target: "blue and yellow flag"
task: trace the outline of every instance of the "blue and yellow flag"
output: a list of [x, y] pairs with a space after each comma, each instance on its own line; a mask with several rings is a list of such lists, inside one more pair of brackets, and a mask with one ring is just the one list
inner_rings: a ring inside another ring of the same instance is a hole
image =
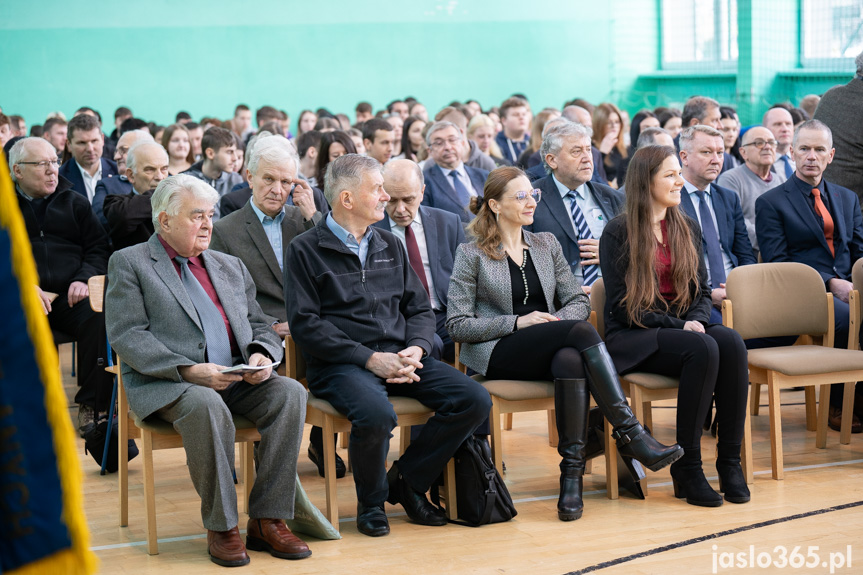
[[96, 571], [96, 558], [89, 549], [89, 535], [82, 507], [81, 473], [74, 434], [61, 381], [58, 358], [47, 319], [43, 312], [34, 287], [38, 282], [30, 244], [4, 156], [0, 154], [0, 476], [0, 574], [86, 574]]

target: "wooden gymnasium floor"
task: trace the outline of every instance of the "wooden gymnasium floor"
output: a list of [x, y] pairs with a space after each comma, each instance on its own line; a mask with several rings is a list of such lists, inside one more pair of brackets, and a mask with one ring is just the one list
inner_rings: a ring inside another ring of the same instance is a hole
[[[594, 473], [585, 477], [585, 515], [579, 520], [565, 524], [556, 518], [558, 455], [548, 444], [545, 413], [516, 413], [512, 430], [504, 433], [506, 480], [519, 512], [513, 521], [474, 529], [455, 525], [435, 528], [410, 524], [400, 507], [387, 506], [392, 530], [390, 536], [374, 539], [359, 534], [355, 527], [355, 489], [350, 475], [338, 481], [342, 541], [320, 541], [307, 538], [314, 556], [300, 561], [284, 561], [259, 552], [250, 552], [251, 564], [236, 572], [316, 574], [344, 573], [421, 575], [434, 573], [559, 575], [591, 571], [605, 575], [645, 573], [697, 574], [706, 573], [863, 573], [863, 435], [853, 435], [849, 446], [839, 446], [837, 432], [829, 431], [827, 450], [814, 448], [815, 434], [805, 430], [802, 392], [783, 392], [786, 479], [777, 482], [770, 477], [767, 404], [753, 421], [755, 476], [751, 503], [710, 509], [691, 506], [674, 498], [668, 470], [648, 474], [650, 493], [644, 502], [622, 494], [616, 502], [606, 499], [603, 458], [594, 459]], [[129, 527], [117, 527], [117, 475], [102, 476], [79, 439], [79, 452], [84, 474], [83, 487], [92, 547], [99, 559], [101, 574], [197, 574], [226, 572], [208, 560], [199, 504], [188, 474], [182, 449], [155, 453], [157, 514], [160, 555], [150, 556], [146, 553], [141, 460], [131, 461]], [[310, 499], [322, 508], [325, 504], [323, 480], [306, 456], [308, 425], [299, 463], [299, 474]], [[655, 433], [663, 441], [672, 441], [675, 409], [667, 403], [654, 408]], [[74, 378], [69, 377], [69, 350], [65, 345], [61, 352], [64, 382], [69, 398], [74, 395]], [[780, 567], [783, 549], [789, 559], [797, 548], [795, 558], [815, 567]], [[714, 440], [707, 434], [703, 441], [704, 454], [713, 454]], [[716, 488], [716, 471], [708, 463], [705, 474]], [[391, 441], [390, 462], [397, 456], [398, 436]], [[72, 404], [69, 412], [74, 421], [78, 409]], [[243, 530], [248, 517], [241, 513], [240, 526]], [[758, 567], [758, 562], [774, 561], [770, 567]], [[850, 545], [852, 566], [846, 565]]]

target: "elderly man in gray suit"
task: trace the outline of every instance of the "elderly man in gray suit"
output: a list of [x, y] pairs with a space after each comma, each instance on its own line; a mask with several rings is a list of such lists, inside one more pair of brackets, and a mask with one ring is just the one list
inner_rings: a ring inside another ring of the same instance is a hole
[[[299, 158], [292, 144], [285, 137], [270, 135], [258, 138], [249, 157], [247, 175], [252, 194], [248, 202], [240, 209], [222, 218], [214, 224], [210, 248], [240, 258], [249, 271], [255, 283], [258, 302], [265, 313], [279, 320], [271, 326], [281, 338], [290, 334], [284, 298], [283, 267], [286, 251], [293, 238], [316, 224], [322, 217], [315, 204], [312, 190], [308, 183], [298, 176]], [[316, 426], [311, 430], [308, 454], [311, 461], [316, 464], [320, 476], [324, 476], [322, 429]], [[345, 477], [346, 466], [341, 458], [336, 454], [336, 477]], [[294, 205], [285, 205], [290, 196]]]
[[[246, 544], [250, 549], [267, 551], [279, 558], [296, 559], [311, 555], [307, 545], [289, 531], [283, 520], [293, 518], [296, 465], [305, 416], [306, 392], [298, 382], [272, 374], [271, 365], [280, 361], [283, 355], [280, 339], [271, 327], [275, 319], [264, 314], [256, 300], [254, 283], [241, 260], [208, 249], [217, 194], [209, 185], [191, 176], [181, 175], [161, 181], [152, 198], [153, 221], [156, 232], [148, 241], [116, 252], [109, 261], [105, 308], [108, 339], [124, 362], [123, 374], [130, 407], [141, 418], [155, 417], [170, 422], [182, 436], [191, 477], [202, 502], [203, 525], [208, 529], [208, 552], [213, 562], [225, 566], [245, 565], [250, 561], [239, 534], [236, 495], [233, 481], [234, 443], [233, 412], [252, 420], [260, 432], [258, 477], [250, 496]], [[230, 372], [228, 368], [243, 363], [256, 368]]]

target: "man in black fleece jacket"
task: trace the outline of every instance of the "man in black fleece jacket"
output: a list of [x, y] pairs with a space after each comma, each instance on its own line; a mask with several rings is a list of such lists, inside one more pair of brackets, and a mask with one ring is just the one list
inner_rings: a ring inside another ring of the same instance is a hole
[[[349, 153], [331, 162], [327, 169], [325, 194], [332, 210], [316, 227], [296, 237], [291, 243], [284, 269], [286, 307], [293, 336], [305, 355], [310, 392], [329, 402], [353, 423], [349, 446], [358, 500], [357, 530], [372, 537], [390, 533], [383, 502], [401, 503], [412, 520], [423, 525], [444, 525], [447, 518], [427, 501], [425, 494], [459, 446], [489, 414], [490, 398], [481, 386], [455, 369], [428, 356], [435, 332], [435, 319], [426, 292], [407, 260], [405, 249], [393, 234], [370, 225], [382, 219], [389, 196], [384, 192], [381, 165], [372, 158]], [[387, 398], [388, 394], [413, 397], [436, 412], [388, 474], [384, 473], [391, 434], [397, 419]]]
[[96, 414], [106, 411], [111, 396], [112, 376], [105, 371], [107, 351], [104, 315], [93, 312], [89, 304], [88, 278], [106, 273], [109, 254], [107, 236], [86, 198], [73, 190], [71, 182], [59, 176], [56, 150], [46, 140], [30, 137], [17, 142], [10, 151], [11, 176], [15, 182], [18, 201], [31, 243], [39, 277], [39, 285], [35, 286], [52, 329], [75, 337], [77, 344], [79, 390], [74, 400], [79, 404], [79, 432], [82, 436], [93, 427]]

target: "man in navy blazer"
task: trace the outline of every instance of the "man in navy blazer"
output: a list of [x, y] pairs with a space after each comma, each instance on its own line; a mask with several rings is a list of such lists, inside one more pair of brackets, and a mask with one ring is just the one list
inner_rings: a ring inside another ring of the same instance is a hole
[[[568, 120], [574, 122], [579, 123], [589, 128], [591, 127], [591, 117], [589, 112], [585, 109], [579, 106], [570, 105], [564, 108], [562, 116], [551, 120], [544, 126], [542, 135], [543, 137], [554, 127]], [[590, 181], [599, 183], [604, 185], [608, 185], [600, 152], [595, 146], [592, 146], [592, 160], [594, 169]], [[541, 162], [525, 171], [528, 178], [532, 181], [543, 178], [547, 175], [545, 163]]]
[[104, 177], [111, 175], [118, 176], [117, 166], [114, 161], [102, 158], [104, 142], [104, 136], [101, 131], [101, 125], [98, 119], [88, 114], [81, 114], [75, 117], [68, 123], [67, 144], [67, 150], [71, 156], [60, 168], [59, 175], [65, 178], [71, 182], [75, 191], [85, 197], [92, 206], [94, 200], [96, 184]]
[[427, 133], [426, 140], [434, 164], [424, 170], [426, 189], [422, 204], [455, 213], [465, 225], [475, 217], [468, 208], [471, 197], [482, 196], [483, 188], [489, 172], [464, 165], [462, 158], [463, 146], [467, 145], [463, 135], [457, 126], [451, 122], [442, 121], [434, 123]]
[[[684, 129], [679, 136], [680, 154], [685, 190], [681, 192], [681, 209], [701, 226], [703, 245], [703, 256], [707, 265], [708, 279], [711, 285], [713, 306], [710, 319], [712, 323], [722, 323], [720, 307], [726, 296], [724, 279], [731, 270], [738, 266], [756, 263], [754, 252], [749, 239], [739, 198], [736, 192], [717, 186], [714, 182], [721, 172], [724, 158], [724, 144], [721, 132], [709, 126], [697, 125]], [[719, 253], [711, 254], [711, 233], [718, 242]], [[706, 212], [711, 215], [711, 222], [705, 222], [703, 218]], [[710, 266], [714, 262], [723, 269], [717, 271]]]
[[[542, 198], [535, 210], [533, 224], [525, 228], [533, 232], [549, 232], [555, 235], [562, 247], [573, 274], [582, 281], [584, 290], [589, 293], [590, 281], [584, 282], [584, 266], [599, 266], [599, 240], [605, 225], [624, 209], [624, 195], [610, 187], [591, 180], [594, 168], [591, 143], [591, 129], [578, 123], [566, 121], [547, 131], [540, 149], [543, 165], [547, 166], [548, 175], [533, 182], [533, 186], [541, 190]], [[573, 217], [572, 204], [574, 200], [583, 216], [590, 232], [589, 237], [581, 237]]]
[[[390, 197], [386, 209], [386, 217], [373, 225], [391, 232], [399, 238], [408, 251], [409, 261], [429, 294], [436, 321], [436, 332], [443, 344], [442, 357], [447, 361], [454, 360], [454, 345], [445, 326], [447, 311], [447, 295], [457, 247], [466, 240], [459, 217], [446, 211], [421, 205], [425, 188], [423, 173], [414, 161], [398, 159], [389, 161], [384, 168], [384, 189]], [[418, 251], [412, 256], [413, 247], [407, 242], [406, 233], [410, 226]]]
[[[849, 327], [849, 295], [852, 288], [851, 273], [853, 263], [863, 256], [863, 219], [858, 198], [852, 190], [824, 181], [823, 172], [834, 156], [831, 130], [817, 119], [801, 123], [794, 135], [791, 149], [796, 170], [785, 183], [765, 193], [756, 200], [756, 232], [763, 260], [767, 262], [794, 261], [814, 267], [824, 280], [826, 289], [833, 294], [835, 324], [834, 347], [846, 349]], [[834, 386], [831, 392], [829, 422], [832, 428], [841, 416], [842, 386]], [[859, 432], [862, 427], [855, 415], [856, 425], [852, 425], [852, 431]], [[828, 243], [827, 238], [832, 236], [832, 242]]]

